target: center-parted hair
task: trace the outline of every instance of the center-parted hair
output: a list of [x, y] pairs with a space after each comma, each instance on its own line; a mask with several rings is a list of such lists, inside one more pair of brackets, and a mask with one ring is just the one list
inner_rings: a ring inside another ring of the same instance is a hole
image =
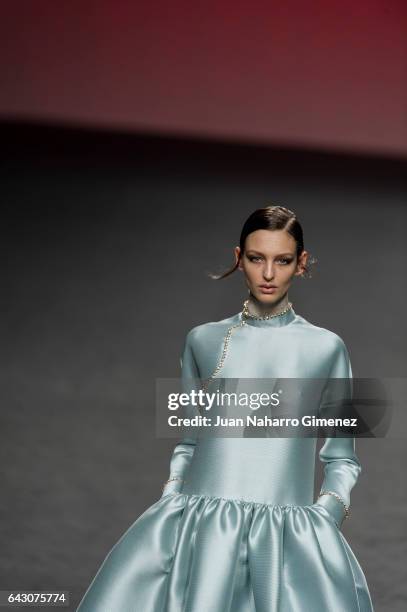
[[[252, 232], [263, 229], [270, 230], [286, 230], [295, 240], [297, 246], [296, 250], [297, 260], [304, 250], [304, 240], [302, 227], [295, 213], [287, 208], [279, 205], [275, 205], [257, 209], [248, 217], [243, 226], [241, 231], [239, 243], [240, 249], [240, 259], [245, 251], [245, 244], [247, 236]], [[208, 274], [212, 279], [219, 280], [228, 276], [238, 268], [239, 260], [233, 266], [221, 274]], [[304, 272], [304, 276], [311, 277], [309, 266], [317, 261], [311, 256]]]

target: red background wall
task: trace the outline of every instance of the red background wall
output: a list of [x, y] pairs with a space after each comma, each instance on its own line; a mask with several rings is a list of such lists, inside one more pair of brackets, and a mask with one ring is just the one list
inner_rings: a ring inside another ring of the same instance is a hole
[[71, 1], [34, 0], [16, 3], [3, 3], [0, 30], [2, 49], [0, 60], [0, 117], [34, 119], [128, 129], [134, 131], [169, 133], [400, 156], [407, 156], [407, 2], [400, 0], [339, 1], [229, 2], [167, 2]]

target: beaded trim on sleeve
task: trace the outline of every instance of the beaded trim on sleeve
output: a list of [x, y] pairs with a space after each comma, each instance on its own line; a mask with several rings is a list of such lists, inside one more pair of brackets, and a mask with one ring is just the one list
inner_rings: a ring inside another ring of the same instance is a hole
[[173, 477], [171, 478], [170, 478], [166, 481], [165, 481], [162, 488], [163, 491], [165, 487], [168, 482], [179, 480], [183, 482], [187, 482], [185, 480], [179, 477]]
[[350, 515], [350, 511], [349, 506], [346, 505], [344, 501], [340, 495], [333, 491], [321, 491], [319, 495], [319, 497], [323, 496], [324, 495], [330, 495], [334, 497], [343, 505], [345, 513], [345, 518], [348, 518]]

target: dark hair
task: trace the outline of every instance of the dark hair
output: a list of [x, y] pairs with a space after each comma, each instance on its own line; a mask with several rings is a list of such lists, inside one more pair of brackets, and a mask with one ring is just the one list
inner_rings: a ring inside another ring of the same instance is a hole
[[[299, 221], [295, 213], [285, 207], [276, 205], [277, 206], [269, 206], [255, 210], [248, 218], [245, 222], [242, 229], [239, 242], [240, 250], [240, 259], [244, 252], [246, 239], [249, 234], [259, 229], [278, 230], [284, 229], [295, 239], [297, 246], [296, 253], [298, 258], [304, 250], [303, 230]], [[238, 268], [239, 260], [234, 265], [223, 273], [218, 275], [209, 273], [209, 276], [215, 280], [219, 280], [228, 276]], [[318, 261], [314, 257], [310, 257], [304, 271], [304, 276], [311, 278], [310, 266]]]

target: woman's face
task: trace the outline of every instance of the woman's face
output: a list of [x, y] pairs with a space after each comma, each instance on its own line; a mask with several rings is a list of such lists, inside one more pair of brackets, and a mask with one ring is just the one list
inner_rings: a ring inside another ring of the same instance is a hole
[[[294, 276], [302, 274], [309, 254], [304, 250], [297, 262], [296, 241], [286, 230], [273, 230], [261, 229], [253, 232], [248, 235], [245, 242], [245, 249], [238, 266], [244, 273], [247, 285], [254, 297], [261, 302], [271, 306], [280, 302], [287, 292]], [[240, 247], [235, 247], [235, 256], [237, 261], [240, 254]]]

